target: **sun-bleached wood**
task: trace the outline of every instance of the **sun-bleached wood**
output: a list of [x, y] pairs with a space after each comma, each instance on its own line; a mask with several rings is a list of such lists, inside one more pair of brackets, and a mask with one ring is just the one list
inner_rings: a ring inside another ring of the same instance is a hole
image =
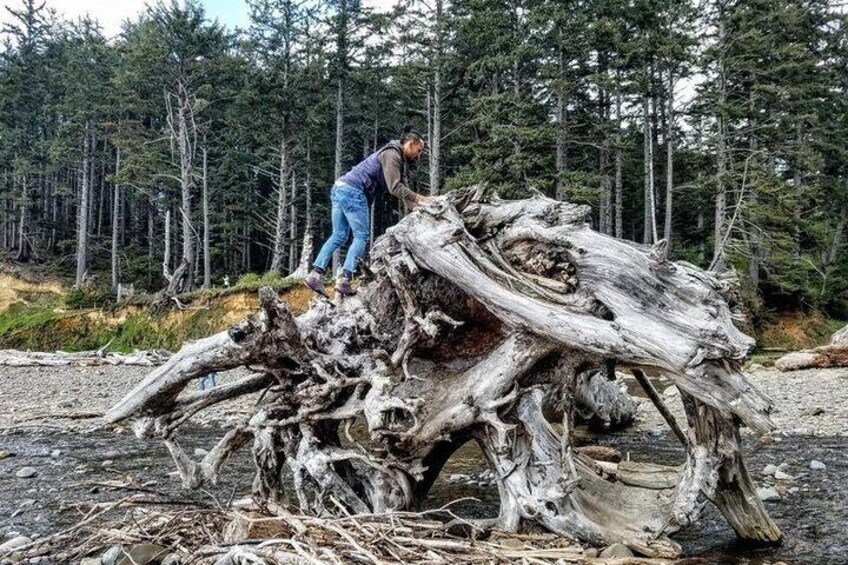
[[783, 356], [775, 361], [775, 367], [782, 371], [788, 371], [812, 368], [848, 367], [848, 325], [833, 334], [829, 344], [811, 349], [791, 352]]
[[[133, 418], [138, 436], [164, 438], [186, 486], [197, 487], [214, 480], [229, 454], [252, 441], [255, 465], [254, 497], [272, 510], [289, 501], [320, 516], [341, 512], [376, 512], [420, 508], [448, 458], [467, 441], [476, 441], [495, 476], [501, 503], [498, 518], [476, 522], [475, 527], [526, 530], [536, 526], [591, 544], [623, 543], [644, 556], [675, 557], [682, 549], [667, 536], [695, 521], [708, 500], [713, 501], [741, 538], [776, 542], [782, 535], [757, 497], [742, 458], [738, 428], [742, 423], [761, 433], [772, 429], [770, 400], [751, 385], [739, 369], [754, 341], [735, 327], [734, 283], [686, 263], [667, 261], [662, 242], [650, 248], [597, 233], [584, 224], [588, 208], [539, 196], [520, 201], [485, 201], [482, 190], [475, 188], [440, 197], [434, 204], [420, 207], [375, 242], [368, 276], [357, 295], [333, 302], [316, 298], [306, 312], [295, 319], [271, 289], [260, 290], [260, 312], [227, 331], [187, 344], [107, 413], [109, 422]], [[671, 467], [637, 462], [598, 462], [572, 448], [575, 418], [597, 410], [610, 423], [633, 418], [617, 384], [604, 381], [618, 368], [665, 376], [679, 388], [688, 413], [684, 463]], [[262, 390], [256, 409], [199, 462], [192, 460], [177, 444], [178, 425], [206, 406]], [[182, 390], [197, 376], [247, 365], [256, 373], [226, 387], [186, 395]], [[284, 489], [284, 472], [292, 477], [294, 501]]]

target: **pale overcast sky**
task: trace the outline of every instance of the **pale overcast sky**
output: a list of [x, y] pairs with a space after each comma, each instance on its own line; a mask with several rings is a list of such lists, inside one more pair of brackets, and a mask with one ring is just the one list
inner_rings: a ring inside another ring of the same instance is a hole
[[[122, 21], [128, 18], [133, 18], [149, 4], [154, 4], [157, 0], [47, 0], [47, 5], [54, 9], [66, 19], [72, 20], [87, 14], [100, 22], [105, 37], [113, 37], [119, 33]], [[244, 0], [201, 0], [210, 19], [217, 19], [229, 27], [244, 26], [248, 24], [247, 6]], [[363, 4], [386, 10], [393, 5], [394, 0], [364, 0]], [[2, 0], [2, 6], [17, 9], [23, 4], [18, 0]], [[0, 22], [9, 21], [9, 14], [5, 8], [0, 15]]]

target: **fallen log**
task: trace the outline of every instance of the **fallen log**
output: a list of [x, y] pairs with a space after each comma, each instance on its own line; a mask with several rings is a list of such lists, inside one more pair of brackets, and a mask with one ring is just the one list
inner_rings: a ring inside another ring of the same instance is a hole
[[813, 349], [791, 352], [775, 361], [775, 367], [782, 371], [787, 371], [816, 368], [848, 367], [848, 326], [845, 327], [833, 334], [829, 345], [821, 346]]
[[821, 368], [848, 367], [848, 346], [836, 346], [828, 345], [815, 348], [811, 350], [804, 350], [790, 353], [782, 357], [775, 361], [775, 367], [782, 371], [789, 371], [813, 368]]
[[848, 324], [832, 335], [830, 344], [834, 346], [848, 346]]
[[114, 352], [106, 352], [102, 349], [99, 350], [76, 352], [36, 352], [13, 350], [0, 350], [0, 366], [26, 367], [31, 366], [91, 366], [114, 365], [157, 366], [162, 364], [170, 357], [171, 353], [164, 350], [156, 350], [136, 351], [126, 354]]
[[[373, 244], [370, 278], [355, 295], [332, 303], [318, 298], [296, 319], [272, 289], [260, 289], [260, 312], [226, 331], [188, 344], [105, 414], [108, 422], [133, 418], [136, 435], [164, 439], [185, 485], [196, 488], [216, 480], [223, 462], [233, 451], [251, 443], [255, 465], [253, 496], [272, 513], [289, 501], [282, 475], [290, 474], [299, 511], [320, 516], [422, 509], [428, 492], [451, 455], [469, 440], [478, 443], [495, 478], [501, 500], [497, 519], [470, 522], [475, 528], [521, 531], [539, 527], [564, 537], [600, 546], [621, 543], [647, 557], [676, 557], [682, 550], [668, 535], [696, 521], [707, 501], [712, 500], [741, 538], [774, 543], [782, 536], [755, 493], [741, 453], [738, 427], [743, 423], [759, 433], [771, 431], [771, 401], [748, 382], [739, 367], [755, 342], [736, 327], [734, 283], [684, 262], [669, 262], [661, 250], [595, 233], [583, 221], [589, 208], [540, 197], [516, 201], [486, 201], [477, 189], [447, 195], [407, 216]], [[605, 400], [612, 387], [587, 391], [587, 375], [610, 374], [609, 366], [667, 378], [680, 389], [688, 415], [684, 446], [687, 460], [679, 466], [631, 466], [617, 474], [572, 448], [575, 417], [591, 403], [608, 406], [610, 421], [627, 410]], [[254, 414], [230, 431], [202, 461], [193, 461], [178, 445], [178, 431], [190, 411], [262, 389]], [[214, 398], [182, 393], [191, 381], [212, 370], [221, 371], [248, 365], [256, 373]]]

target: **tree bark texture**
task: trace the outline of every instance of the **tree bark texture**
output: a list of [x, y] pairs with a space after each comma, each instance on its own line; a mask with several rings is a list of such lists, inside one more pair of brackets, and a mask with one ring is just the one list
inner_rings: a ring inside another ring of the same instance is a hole
[[[675, 557], [682, 549], [667, 536], [696, 520], [708, 500], [714, 502], [741, 538], [776, 542], [782, 535], [757, 497], [741, 454], [738, 428], [742, 423], [760, 433], [772, 430], [770, 400], [748, 383], [739, 366], [755, 342], [736, 328], [734, 288], [728, 281], [683, 262], [669, 262], [657, 249], [599, 234], [585, 224], [590, 208], [539, 196], [519, 201], [487, 201], [480, 187], [450, 193], [410, 213], [375, 242], [368, 280], [355, 295], [332, 302], [319, 297], [296, 319], [272, 289], [261, 289], [259, 312], [228, 330], [190, 343], [142, 381], [105, 415], [110, 422], [133, 418], [136, 435], [164, 439], [186, 486], [198, 488], [215, 478], [230, 453], [252, 442], [255, 465], [254, 496], [273, 511], [289, 499], [282, 478], [287, 473], [300, 510], [318, 514], [377, 512], [420, 508], [445, 463], [466, 441], [477, 442], [497, 481], [501, 509], [496, 519], [471, 522], [483, 529], [525, 530], [536, 527], [601, 546], [619, 541], [644, 556]], [[619, 406], [607, 414], [610, 424], [628, 409], [616, 396], [617, 385], [603, 384], [611, 366], [669, 378], [681, 391], [690, 414], [685, 433], [686, 462], [678, 466], [599, 462], [572, 448], [575, 417], [598, 405]], [[201, 461], [192, 460], [179, 446], [178, 428], [194, 414], [210, 405], [263, 390], [254, 413], [230, 430]], [[249, 365], [254, 373], [236, 382], [198, 393], [188, 386], [195, 377]]]

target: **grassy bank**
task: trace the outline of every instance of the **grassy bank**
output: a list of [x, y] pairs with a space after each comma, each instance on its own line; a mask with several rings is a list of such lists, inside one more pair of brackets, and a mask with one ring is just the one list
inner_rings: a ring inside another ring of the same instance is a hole
[[[222, 330], [257, 310], [257, 290], [266, 285], [278, 290], [296, 314], [307, 308], [312, 293], [294, 281], [271, 274], [262, 275], [250, 274], [242, 277], [235, 286], [198, 291], [180, 297], [185, 309], [174, 309], [155, 315], [149, 307], [154, 298], [147, 295], [136, 296], [127, 304], [116, 306], [109, 292], [64, 290], [54, 283], [35, 284], [18, 280], [4, 275], [5, 302], [0, 305], [0, 348], [45, 351], [61, 350], [74, 351], [97, 349], [109, 343], [109, 350], [126, 352], [135, 349], [153, 349], [162, 348], [175, 351], [187, 340], [202, 338]], [[816, 312], [791, 312], [787, 313], [773, 313], [760, 322], [756, 330], [758, 345], [751, 360], [769, 365], [780, 352], [808, 348], [827, 343], [831, 334], [847, 323]]]
[[0, 348], [41, 351], [76, 351], [97, 349], [109, 343], [109, 350], [126, 352], [135, 349], [167, 349], [175, 351], [187, 340], [202, 338], [222, 330], [258, 309], [257, 290], [263, 286], [271, 286], [279, 291], [295, 312], [304, 311], [311, 297], [308, 290], [299, 287], [295, 281], [272, 276], [246, 275], [233, 287], [211, 289], [196, 292], [179, 297], [185, 309], [174, 308], [164, 313], [153, 313], [149, 307], [153, 299], [148, 296], [136, 296], [125, 305], [112, 305], [109, 295], [99, 292], [81, 293], [77, 291], [59, 293], [20, 295], [0, 312]]

